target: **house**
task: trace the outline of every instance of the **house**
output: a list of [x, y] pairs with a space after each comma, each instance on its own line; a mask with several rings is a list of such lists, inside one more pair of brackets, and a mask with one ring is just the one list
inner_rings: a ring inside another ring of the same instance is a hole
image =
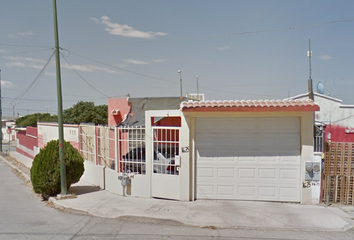
[[13, 131], [15, 126], [15, 120], [18, 118], [16, 117], [3, 116], [2, 119], [1, 129], [2, 137], [3, 142], [10, 141], [8, 140], [12, 141], [15, 140], [16, 134], [15, 136], [15, 131]]
[[[314, 102], [320, 106], [320, 110], [315, 112], [315, 152], [323, 152], [323, 141], [331, 140], [333, 142], [354, 142], [354, 105], [346, 105], [342, 104], [342, 100], [318, 93], [314, 93]], [[292, 97], [291, 99], [308, 99], [308, 93]]]
[[[305, 100], [285, 100], [271, 101], [267, 100], [241, 101], [198, 101], [182, 102], [179, 111], [146, 111], [146, 133], [154, 132], [156, 127], [152, 126], [154, 117], [163, 117], [180, 116], [182, 120], [179, 135], [179, 145], [181, 150], [178, 163], [179, 175], [173, 175], [152, 173], [151, 180], [151, 197], [168, 198], [182, 200], [212, 199], [254, 200], [309, 203], [319, 201], [319, 189], [314, 192], [310, 184], [305, 184], [305, 163], [313, 161], [313, 112], [320, 109], [312, 100]], [[152, 155], [152, 146], [155, 142], [153, 133], [150, 135], [153, 141], [146, 141], [147, 149], [146, 156]]]
[[[145, 126], [145, 112], [151, 110], [169, 110], [178, 109], [181, 102], [186, 100], [185, 98], [175, 97], [151, 97], [147, 98], [122, 98], [118, 99], [112, 98], [108, 100], [108, 126]], [[162, 118], [154, 120], [156, 124], [170, 124], [165, 122]], [[173, 119], [169, 119], [170, 122]]]
[[[36, 127], [27, 126], [26, 128], [17, 129], [17, 133], [16, 134], [17, 138], [16, 151], [28, 157], [33, 159], [39, 152], [41, 148], [44, 148], [47, 143], [52, 140], [56, 140], [59, 138], [58, 127], [58, 123], [50, 123], [38, 122]], [[79, 125], [73, 124], [64, 124], [64, 136], [65, 140], [71, 143], [75, 148], [79, 150]]]

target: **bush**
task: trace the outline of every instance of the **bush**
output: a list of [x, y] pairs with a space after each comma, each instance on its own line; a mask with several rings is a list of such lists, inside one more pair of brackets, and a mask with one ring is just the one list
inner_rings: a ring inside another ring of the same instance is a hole
[[[59, 152], [59, 140], [52, 140], [36, 155], [32, 164], [31, 173], [31, 179], [34, 191], [41, 194], [46, 198], [49, 196], [54, 196], [60, 193], [61, 191], [60, 165]], [[79, 181], [84, 171], [84, 161], [78, 150], [73, 147], [70, 143], [65, 141], [64, 145], [64, 149], [66, 172], [67, 189], [69, 190], [71, 184], [75, 183]]]

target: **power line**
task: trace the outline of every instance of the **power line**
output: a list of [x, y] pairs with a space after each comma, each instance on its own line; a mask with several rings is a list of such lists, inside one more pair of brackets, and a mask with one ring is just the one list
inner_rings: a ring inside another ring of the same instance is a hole
[[[178, 83], [177, 81], [171, 81], [151, 76], [128, 70], [111, 65], [88, 57], [78, 54], [67, 49], [65, 50], [69, 52], [72, 54], [91, 61], [107, 66], [113, 68], [130, 73], [141, 76], [156, 80], [162, 81], [175, 84], [179, 84]], [[247, 94], [243, 92], [238, 92], [215, 89], [215, 88], [200, 87], [200, 89], [204, 89], [209, 90], [220, 92], [225, 92], [241, 94], [247, 95], [258, 96], [268, 96], [275, 97], [277, 96], [271, 95], [253, 94]], [[194, 87], [194, 85], [188, 84], [184, 84], [185, 86]]]
[[70, 52], [70, 53], [80, 57], [97, 63], [122, 71], [137, 75], [152, 79], [160, 81], [167, 82], [171, 83], [176, 84], [175, 82], [159, 78], [155, 77], [140, 73], [128, 70], [118, 67], [105, 63], [102, 62], [91, 58], [87, 57], [84, 56], [73, 52], [66, 49], [66, 51]]
[[13, 44], [6, 44], [6, 43], [4, 44], [0, 43], [0, 46], [16, 47], [29, 47], [33, 48], [31, 47], [36, 48], [53, 48], [53, 46], [43, 46], [33, 45], [29, 45]]
[[[27, 51], [15, 53], [11, 53], [11, 55], [17, 55], [30, 53], [44, 51], [50, 50], [53, 48], [47, 48], [43, 49], [35, 50], [31, 51]], [[4, 56], [9, 54], [7, 53], [2, 53], [4, 54], [0, 54], [0, 56]]]
[[[125, 45], [138, 44], [154, 43], [159, 42], [164, 42], [181, 41], [198, 39], [209, 38], [223, 37], [240, 35], [255, 34], [273, 32], [287, 31], [292, 30], [296, 30], [312, 28], [328, 25], [333, 24], [348, 22], [353, 22], [354, 20], [354, 19], [345, 19], [343, 20], [339, 20], [324, 22], [316, 24], [306, 25], [302, 26], [288, 27], [271, 29], [259, 30], [250, 31], [238, 32], [219, 34], [206, 35], [198, 36], [185, 37], [170, 39], [151, 40], [143, 41], [119, 43], [120, 45], [125, 44]], [[85, 45], [88, 47], [92, 47], [94, 45]], [[74, 45], [70, 47], [75, 47], [75, 45]]]
[[102, 95], [108, 98], [108, 96], [100, 91], [94, 87], [80, 75], [76, 69], [69, 63], [67, 59], [63, 56], [63, 58], [66, 62], [77, 75], [88, 85], [93, 89]]
[[50, 62], [52, 58], [53, 57], [55, 52], [53, 50], [53, 52], [46, 63], [45, 64], [39, 73], [29, 86], [25, 89], [22, 93], [12, 100], [13, 101], [15, 101], [22, 97], [27, 93], [29, 93], [30, 90], [33, 89], [33, 88], [40, 78], [46, 68]]

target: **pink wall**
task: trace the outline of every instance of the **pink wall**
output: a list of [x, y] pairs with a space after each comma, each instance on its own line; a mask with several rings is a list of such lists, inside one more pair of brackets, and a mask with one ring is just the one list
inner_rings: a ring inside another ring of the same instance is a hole
[[[38, 144], [38, 140], [36, 136], [38, 134], [34, 134], [34, 131], [38, 128], [28, 127], [27, 126], [27, 130], [19, 130], [16, 135], [18, 140], [18, 145], [20, 146], [16, 148], [16, 151], [24, 155], [33, 159], [34, 157], [34, 151], [36, 146], [37, 148]], [[30, 128], [30, 132], [33, 134], [27, 134], [27, 132], [28, 128]], [[28, 149], [28, 151], [25, 150]]]
[[26, 126], [26, 134], [29, 135], [36, 137], [37, 137], [38, 133], [37, 127], [32, 127], [28, 126], [27, 128]]
[[25, 130], [21, 130], [17, 132], [17, 137], [19, 141], [19, 144], [29, 149], [33, 150], [35, 149], [33, 148], [38, 146], [38, 141], [36, 137], [29, 136], [27, 135]]
[[[117, 99], [111, 98], [112, 99], [108, 99], [108, 126], [116, 126], [121, 123], [124, 118], [125, 114], [128, 114], [130, 110], [130, 105], [128, 102], [128, 98], [121, 98]], [[119, 110], [119, 113], [115, 115], [112, 114], [113, 109], [114, 110]]]
[[334, 142], [354, 142], [354, 133], [345, 133], [345, 130], [349, 128], [347, 127], [346, 127], [338, 125], [327, 125], [325, 131], [325, 139], [327, 142], [328, 138], [328, 133], [332, 134], [331, 135], [331, 141]]

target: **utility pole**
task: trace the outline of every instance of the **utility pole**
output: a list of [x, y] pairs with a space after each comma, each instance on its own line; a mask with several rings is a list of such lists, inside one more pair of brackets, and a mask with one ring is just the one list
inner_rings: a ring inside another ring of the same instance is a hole
[[18, 101], [14, 103], [10, 102], [7, 102], [12, 106], [13, 110], [13, 117], [15, 117], [15, 107], [19, 102]]
[[63, 119], [62, 96], [61, 79], [60, 64], [59, 41], [58, 33], [57, 12], [56, 4], [56, 0], [53, 0], [53, 7], [54, 29], [55, 46], [56, 64], [56, 73], [57, 91], [58, 113], [58, 119], [59, 141], [59, 150], [60, 164], [61, 186], [61, 194], [63, 195], [67, 195], [66, 170], [64, 154], [64, 144], [63, 123]]
[[182, 99], [183, 98], [182, 91], [182, 81], [181, 70], [178, 70], [178, 72], [180, 76], [180, 98]]
[[200, 100], [199, 97], [199, 82], [198, 84], [199, 80], [198, 82], [199, 77], [201, 77], [201, 75], [196, 75], [197, 91], [197, 96], [198, 100]]
[[1, 79], [1, 68], [0, 71], [0, 117], [1, 125], [0, 140], [0, 152], [2, 152], [3, 151], [2, 146], [3, 139], [2, 124], [2, 101], [1, 90], [2, 92], [1, 84], [2, 86], [1, 82], [2, 84]]
[[311, 76], [311, 70], [312, 72], [311, 65], [311, 59], [312, 55], [311, 46], [311, 42], [309, 38], [309, 50], [307, 54], [309, 58], [309, 73], [308, 86], [309, 98], [312, 100], [314, 100], [313, 85], [312, 79]]

